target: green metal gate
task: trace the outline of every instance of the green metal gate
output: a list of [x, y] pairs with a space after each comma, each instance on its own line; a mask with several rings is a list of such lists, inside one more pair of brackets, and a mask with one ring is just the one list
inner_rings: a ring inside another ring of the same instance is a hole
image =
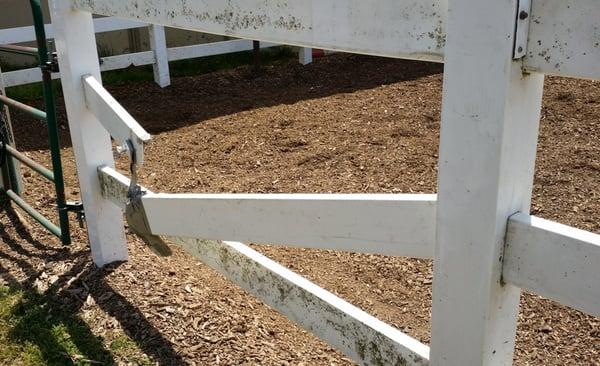
[[[47, 123], [52, 169], [47, 168], [36, 162], [15, 149], [11, 144], [10, 138], [6, 132], [9, 130], [8, 121], [3, 121], [1, 146], [2, 152], [3, 174], [9, 176], [0, 191], [53, 234], [60, 238], [64, 246], [71, 243], [68, 216], [68, 211], [75, 211], [82, 216], [82, 208], [80, 203], [66, 202], [60, 152], [59, 135], [56, 116], [51, 74], [59, 71], [56, 56], [48, 51], [41, 5], [39, 0], [30, 0], [37, 43], [37, 48], [19, 46], [15, 45], [0, 45], [0, 51], [29, 56], [37, 59], [40, 68], [43, 76], [43, 93], [45, 105], [45, 112], [17, 101], [0, 94], [0, 107], [4, 106], [20, 110]], [[55, 187], [59, 224], [55, 224], [23, 200], [17, 180], [17, 171], [13, 159], [18, 160], [53, 183]]]

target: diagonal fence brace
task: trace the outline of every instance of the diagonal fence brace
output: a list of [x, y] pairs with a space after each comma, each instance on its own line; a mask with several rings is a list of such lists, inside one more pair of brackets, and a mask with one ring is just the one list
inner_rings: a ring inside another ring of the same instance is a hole
[[[429, 347], [395, 328], [381, 321], [261, 254], [244, 244], [237, 242], [210, 240], [169, 235], [168, 239], [181, 247], [204, 263], [318, 337], [337, 349], [361, 365], [428, 365]], [[99, 167], [98, 171], [103, 196], [109, 199], [119, 207], [126, 208], [128, 204], [128, 195], [129, 179], [109, 167]], [[150, 198], [157, 195], [142, 188], [147, 193], [143, 196]]]
[[144, 143], [148, 142], [151, 138], [150, 134], [123, 108], [101, 84], [93, 75], [84, 75], [82, 79], [84, 89], [86, 105], [89, 111], [93, 113], [102, 125], [109, 133], [120, 145], [125, 146], [132, 145], [128, 148], [133, 159], [133, 153], [131, 146], [135, 152], [135, 163], [139, 165], [143, 165], [144, 153]]

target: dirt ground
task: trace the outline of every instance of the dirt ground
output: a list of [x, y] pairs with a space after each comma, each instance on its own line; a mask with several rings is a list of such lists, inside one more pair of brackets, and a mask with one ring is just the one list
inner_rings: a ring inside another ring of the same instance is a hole
[[[435, 192], [441, 102], [442, 68], [437, 65], [351, 55], [333, 55], [303, 67], [291, 61], [267, 66], [261, 76], [255, 76], [246, 68], [174, 80], [172, 86], [162, 90], [150, 82], [109, 87], [111, 93], [154, 135], [141, 175], [141, 183], [158, 192]], [[0, 277], [8, 284], [51, 292], [88, 324], [92, 332], [109, 340], [125, 332], [153, 362], [163, 365], [195, 364], [200, 365], [349, 365], [350, 361], [178, 249], [172, 257], [158, 259], [137, 238], [129, 236], [130, 261], [99, 270], [91, 266], [85, 233], [73, 219], [74, 244], [66, 249], [27, 218], [27, 223], [8, 207], [0, 216]], [[600, 82], [546, 78], [532, 210], [535, 215], [600, 233]], [[262, 245], [255, 248], [374, 315], [424, 342], [430, 342], [431, 261]], [[600, 365], [600, 320], [530, 294], [522, 294], [515, 359], [516, 365]], [[18, 146], [34, 158], [47, 162], [47, 142], [42, 124], [13, 113]], [[52, 214], [52, 188], [34, 175], [26, 173], [27, 198], [45, 212]], [[75, 200], [79, 195], [63, 108], [60, 109], [67, 195]], [[139, 355], [115, 358], [114, 363], [126, 364]], [[127, 161], [119, 159], [121, 169]]]

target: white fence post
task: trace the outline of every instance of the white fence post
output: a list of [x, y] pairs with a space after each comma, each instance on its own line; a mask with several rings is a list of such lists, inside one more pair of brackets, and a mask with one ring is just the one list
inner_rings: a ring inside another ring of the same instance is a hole
[[306, 48], [302, 47], [304, 48], [299, 48], [299, 61], [302, 65], [306, 65], [311, 63], [313, 62], [312, 49], [313, 48]]
[[90, 13], [71, 9], [69, 1], [52, 0], [51, 5], [51, 14], [56, 38], [56, 44], [61, 71], [61, 80], [81, 190], [93, 260], [96, 265], [101, 266], [114, 261], [127, 260], [127, 249], [123, 227], [123, 215], [120, 209], [102, 196], [97, 175], [97, 167], [101, 165], [114, 166], [110, 136], [85, 105], [82, 76], [92, 74], [97, 80], [101, 80], [92, 17]]
[[492, 0], [454, 0], [449, 3], [445, 57], [444, 90], [440, 149], [437, 224], [437, 241], [435, 250], [433, 287], [431, 365], [508, 365], [512, 362], [520, 293], [519, 288], [501, 283], [504, 235], [509, 216], [518, 211], [529, 212], [543, 84], [543, 75], [523, 75], [520, 62], [512, 60], [517, 4], [517, 0], [500, 1]]
[[165, 31], [163, 26], [152, 24], [148, 26], [150, 45], [155, 57], [155, 61], [153, 65], [154, 79], [157, 84], [161, 87], [165, 87], [170, 85], [170, 81], [169, 64], [167, 50]]

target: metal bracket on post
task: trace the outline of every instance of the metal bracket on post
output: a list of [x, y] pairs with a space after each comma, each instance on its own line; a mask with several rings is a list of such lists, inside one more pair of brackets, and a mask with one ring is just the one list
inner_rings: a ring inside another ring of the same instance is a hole
[[157, 254], [163, 256], [169, 256], [172, 252], [166, 243], [158, 236], [153, 234], [150, 227], [143, 204], [142, 198], [145, 193], [137, 182], [137, 152], [135, 147], [131, 140], [127, 140], [126, 144], [131, 157], [130, 168], [131, 177], [127, 195], [128, 200], [125, 211], [125, 217], [131, 231], [138, 236]]
[[43, 71], [47, 71], [51, 73], [57, 73], [60, 71], [56, 52], [51, 52], [53, 53], [49, 53], [49, 61], [47, 61], [44, 65], [40, 65]]
[[68, 212], [74, 212], [80, 228], [84, 227], [85, 218], [85, 214], [83, 206], [83, 203], [80, 201], [67, 201], [65, 206], [64, 209]]
[[513, 53], [513, 59], [517, 60], [522, 58], [526, 55], [530, 21], [531, 17], [531, 0], [519, 0], [518, 5], [516, 17], [517, 17], [516, 22], [515, 35], [514, 37], [515, 41]]
[[137, 182], [137, 153], [132, 141], [128, 139], [126, 142], [127, 149], [130, 154], [130, 172], [131, 176], [130, 183], [128, 191], [128, 196], [130, 203], [140, 200], [144, 193], [141, 189], [140, 185]]

